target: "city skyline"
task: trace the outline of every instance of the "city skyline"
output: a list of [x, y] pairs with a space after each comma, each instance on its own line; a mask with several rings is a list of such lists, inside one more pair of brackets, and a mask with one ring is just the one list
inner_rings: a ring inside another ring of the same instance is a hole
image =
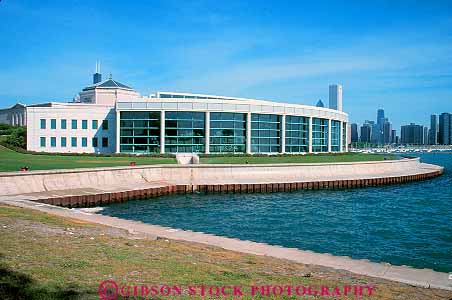
[[[104, 77], [111, 73], [117, 79], [130, 85], [143, 94], [159, 90], [174, 90], [261, 99], [274, 99], [281, 102], [315, 105], [319, 99], [328, 104], [328, 85], [335, 83], [343, 85], [343, 110], [350, 114], [350, 123], [361, 123], [367, 119], [374, 119], [375, 110], [383, 106], [395, 129], [411, 122], [428, 126], [431, 115], [451, 110], [452, 61], [451, 54], [452, 2], [438, 1], [413, 4], [409, 1], [363, 3], [359, 2], [279, 3], [244, 2], [220, 3], [197, 2], [181, 6], [176, 2], [168, 1], [133, 6], [115, 5], [115, 1], [102, 2], [52, 3], [7, 0], [0, 2], [0, 33], [2, 62], [0, 62], [0, 107], [9, 107], [19, 101], [27, 104], [50, 101], [69, 101], [76, 95], [79, 86], [89, 84], [96, 60], [101, 60]], [[85, 14], [89, 18], [76, 18]], [[120, 32], [129, 32], [126, 37]]]

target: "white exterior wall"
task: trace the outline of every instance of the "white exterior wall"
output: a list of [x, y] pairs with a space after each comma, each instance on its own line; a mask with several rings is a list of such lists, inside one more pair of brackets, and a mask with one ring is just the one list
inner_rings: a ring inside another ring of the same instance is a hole
[[[68, 153], [114, 153], [116, 150], [116, 113], [113, 106], [105, 106], [90, 104], [52, 104], [52, 106], [31, 107], [27, 107], [27, 150], [39, 152]], [[108, 120], [108, 130], [102, 130], [102, 120]], [[77, 147], [71, 147], [71, 137], [77, 137]], [[108, 147], [102, 147], [102, 137], [108, 137]], [[46, 137], [46, 146], [41, 148], [40, 143], [40, 137]], [[40, 124], [41, 119], [46, 119], [46, 129], [41, 129]], [[93, 147], [92, 142], [93, 137], [98, 137], [98, 147]], [[93, 130], [92, 126], [92, 120], [98, 120], [98, 128]], [[77, 129], [72, 129], [71, 123], [73, 119], [77, 120]], [[56, 119], [56, 129], [51, 129], [51, 119]], [[66, 118], [66, 129], [61, 129], [61, 120]], [[56, 147], [51, 147], [51, 137], [56, 137]], [[66, 147], [61, 147], [61, 137], [66, 137]], [[82, 137], [87, 137], [87, 147], [82, 147]], [[82, 129], [82, 120], [87, 120], [87, 129]]]

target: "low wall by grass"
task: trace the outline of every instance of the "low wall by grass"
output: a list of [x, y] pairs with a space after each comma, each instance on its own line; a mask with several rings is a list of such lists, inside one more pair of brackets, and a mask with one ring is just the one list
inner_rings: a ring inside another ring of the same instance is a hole
[[266, 164], [289, 163], [325, 163], [348, 162], [375, 161], [394, 160], [399, 158], [397, 156], [390, 154], [377, 154], [355, 153], [324, 153], [320, 154], [292, 155], [291, 154], [275, 155], [201, 155], [200, 162], [204, 164]]
[[[86, 168], [105, 167], [126, 166], [133, 162], [137, 165], [176, 164], [177, 162], [174, 155], [168, 154], [162, 155], [158, 154], [154, 155], [139, 156], [120, 154], [105, 155], [83, 154], [76, 154], [72, 153], [66, 154], [35, 153], [21, 152], [0, 145], [0, 172], [18, 171], [23, 167], [27, 167], [31, 170], [42, 170], [63, 169]], [[209, 155], [201, 154], [200, 163], [205, 164], [268, 164], [291, 163], [319, 163], [342, 162], [375, 161], [392, 160], [398, 158], [393, 155], [353, 153], [326, 153], [322, 154], [292, 155], [264, 155], [260, 154], [254, 155], [221, 155], [215, 154]]]

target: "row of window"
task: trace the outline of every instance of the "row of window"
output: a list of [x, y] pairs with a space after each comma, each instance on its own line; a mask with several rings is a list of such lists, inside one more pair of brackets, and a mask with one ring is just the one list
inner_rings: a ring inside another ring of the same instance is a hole
[[[71, 129], [78, 129], [79, 124], [79, 120], [75, 119], [71, 119]], [[50, 129], [57, 129], [57, 119], [50, 119]], [[46, 129], [47, 127], [47, 119], [40, 119], [40, 129]], [[60, 129], [67, 129], [67, 119], [61, 119], [60, 122]], [[81, 129], [88, 129], [88, 120], [80, 120]], [[91, 129], [98, 129], [99, 125], [98, 124], [98, 120], [91, 120]], [[102, 120], [102, 130], [108, 130], [109, 126], [108, 120]]]
[[[78, 147], [78, 140], [80, 140], [80, 143], [81, 147], [88, 147], [88, 138], [86, 137], [76, 138], [78, 137], [71, 137], [70, 140], [70, 146], [73, 147]], [[49, 146], [52, 147], [57, 147], [57, 138], [55, 137], [49, 137], [51, 138], [44, 137], [40, 137], [40, 147], [46, 147], [47, 145], [47, 140], [49, 140]], [[109, 144], [108, 137], [102, 137], [101, 140], [101, 144], [102, 148], [107, 148]], [[67, 137], [60, 137], [60, 142], [59, 146], [62, 147], [68, 147], [67, 143], [68, 141]], [[95, 148], [99, 147], [99, 141], [97, 137], [93, 137], [91, 140], [91, 146]]]
[[[120, 113], [120, 152], [154, 152], [159, 151], [160, 143], [160, 127], [162, 114], [159, 112], [129, 111]], [[166, 111], [165, 116], [165, 152], [204, 152], [205, 148], [206, 126], [205, 112], [170, 112]], [[246, 113], [210, 112], [210, 152], [246, 152]], [[269, 114], [251, 114], [251, 152], [281, 152], [282, 125], [282, 116]], [[286, 116], [285, 131], [286, 152], [307, 152], [309, 147], [309, 118], [301, 116]], [[314, 152], [328, 152], [329, 119], [312, 118], [312, 146]], [[340, 139], [340, 122], [332, 120], [331, 128], [332, 134], [332, 151], [339, 151]]]

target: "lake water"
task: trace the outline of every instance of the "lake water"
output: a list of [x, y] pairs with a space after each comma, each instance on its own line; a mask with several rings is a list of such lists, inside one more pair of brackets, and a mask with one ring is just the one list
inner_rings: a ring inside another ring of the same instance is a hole
[[439, 271], [452, 273], [452, 153], [426, 153], [419, 155], [422, 161], [444, 166], [446, 170], [444, 175], [431, 180], [398, 185], [334, 191], [328, 190], [302, 191], [286, 193], [252, 194], [195, 194], [166, 196], [156, 199], [132, 201], [109, 205], [100, 213], [108, 215], [176, 228], [186, 229], [289, 247], [356, 258], [365, 258], [377, 262], [388, 262], [395, 265], [407, 265], [419, 268], [429, 268]]

